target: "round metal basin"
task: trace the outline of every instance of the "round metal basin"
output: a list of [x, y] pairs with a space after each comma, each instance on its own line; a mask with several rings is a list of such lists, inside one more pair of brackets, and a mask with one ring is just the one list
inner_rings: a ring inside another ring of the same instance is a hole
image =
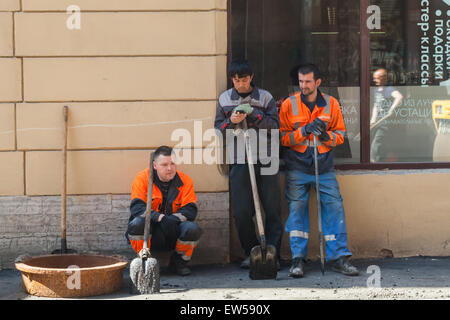
[[111, 293], [121, 289], [123, 278], [123, 272], [129, 262], [125, 258], [114, 256], [62, 254], [64, 255], [49, 255], [26, 258], [15, 264], [16, 268], [22, 272], [23, 287], [29, 294], [46, 297], [82, 297], [100, 295]]

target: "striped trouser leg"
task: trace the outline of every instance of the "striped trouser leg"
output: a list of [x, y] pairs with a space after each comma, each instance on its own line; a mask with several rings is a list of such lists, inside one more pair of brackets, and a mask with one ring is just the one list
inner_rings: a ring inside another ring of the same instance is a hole
[[289, 233], [291, 253], [292, 253], [292, 258], [297, 258], [301, 257], [306, 259], [307, 255], [307, 248], [309, 236], [309, 213], [308, 202], [310, 187], [309, 181], [304, 178], [304, 174], [298, 171], [287, 171], [286, 176], [287, 185], [286, 190], [286, 197], [289, 207], [289, 216], [286, 222], [285, 231]]
[[181, 255], [182, 259], [186, 261], [190, 261], [193, 253], [194, 248], [198, 245], [198, 241], [183, 241], [179, 239], [178, 238], [176, 245], [175, 251], [179, 254]]
[[187, 261], [191, 260], [194, 248], [196, 247], [199, 241], [202, 231], [196, 223], [191, 221], [186, 221], [179, 224], [180, 229], [180, 236], [177, 240], [175, 250], [178, 254], [180, 254], [183, 260]]
[[327, 261], [333, 260], [343, 256], [350, 256], [351, 254], [347, 244], [347, 232], [345, 214], [342, 198], [334, 171], [320, 175], [320, 190], [322, 209], [322, 222], [325, 244]]
[[[138, 253], [142, 250], [144, 242], [144, 236], [142, 235], [128, 235], [128, 237], [130, 241], [130, 243], [134, 251], [135, 251]], [[151, 237], [149, 237], [148, 244], [148, 248], [151, 248]]]

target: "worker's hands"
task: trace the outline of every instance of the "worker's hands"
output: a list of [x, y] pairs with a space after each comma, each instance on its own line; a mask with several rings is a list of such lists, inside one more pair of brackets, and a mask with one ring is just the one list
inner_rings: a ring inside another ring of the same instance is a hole
[[181, 220], [177, 215], [180, 215], [178, 214], [172, 214], [165, 217], [170, 220], [170, 221], [178, 224], [182, 221]]
[[331, 139], [327, 131], [325, 131], [320, 135], [318, 137], [319, 141], [324, 142], [326, 142], [330, 140]]
[[162, 219], [170, 220], [170, 221], [178, 223], [182, 221], [186, 221], [187, 219], [180, 213], [175, 213], [177, 214], [168, 215], [160, 214], [157, 220], [157, 222], [160, 222], [164, 220]]
[[231, 116], [230, 119], [230, 120], [233, 124], [237, 124], [243, 121], [247, 116], [247, 114], [245, 113], [238, 113], [235, 111], [233, 111]]
[[230, 120], [233, 124], [237, 124], [243, 121], [247, 116], [253, 112], [253, 107], [249, 106], [251, 105], [247, 103], [246, 104], [242, 104], [234, 108], [232, 114], [230, 118]]
[[309, 136], [309, 134], [313, 134], [317, 136], [321, 136], [325, 131], [326, 133], [326, 124], [321, 119], [317, 118], [316, 118], [312, 123], [305, 125], [305, 131]]
[[181, 222], [187, 221], [187, 218], [181, 213], [174, 213], [172, 216], [176, 217]]
[[242, 104], [236, 107], [235, 107], [233, 111], [237, 112], [235, 113], [240, 113], [251, 114], [253, 111], [253, 107], [249, 106], [251, 105], [247, 103], [246, 104]]
[[326, 142], [330, 140], [331, 139], [327, 131], [327, 126], [325, 122], [318, 118], [316, 118], [314, 122], [315, 124], [316, 122], [317, 129], [322, 132], [321, 133], [318, 137], [319, 141], [324, 142]]
[[179, 230], [178, 225], [180, 222], [177, 217], [170, 215], [168, 216], [164, 216], [161, 221], [160, 223], [161, 223], [162, 230], [165, 235], [170, 238], [178, 238], [179, 234]]
[[325, 131], [326, 133], [326, 127], [327, 127], [326, 123], [319, 118], [316, 118], [313, 122], [313, 123], [315, 126], [315, 131], [317, 131], [319, 133], [318, 136], [322, 135]]

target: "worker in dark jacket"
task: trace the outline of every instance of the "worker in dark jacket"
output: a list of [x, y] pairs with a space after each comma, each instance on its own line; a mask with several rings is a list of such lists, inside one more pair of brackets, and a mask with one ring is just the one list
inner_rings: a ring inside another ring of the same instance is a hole
[[[197, 199], [194, 191], [192, 178], [183, 173], [176, 170], [172, 148], [165, 146], [160, 146], [155, 152], [152, 171], [154, 169], [151, 210], [151, 238], [148, 246], [150, 250], [161, 251], [168, 251], [175, 250], [170, 259], [169, 269], [178, 274], [183, 275], [191, 274], [187, 265], [202, 233], [202, 231], [194, 221], [197, 215]], [[132, 186], [132, 190], [130, 210], [131, 211], [126, 236], [135, 251], [139, 253], [143, 247], [143, 238], [145, 222], [145, 209], [146, 211], [149, 177], [149, 167], [137, 174]]]
[[322, 210], [322, 222], [326, 248], [326, 261], [333, 261], [333, 270], [351, 276], [358, 275], [358, 270], [348, 261], [351, 254], [347, 245], [347, 233], [343, 203], [334, 171], [333, 154], [333, 148], [343, 143], [346, 129], [339, 104], [335, 98], [323, 93], [318, 89], [321, 83], [320, 71], [314, 64], [301, 65], [298, 71], [299, 83], [301, 92], [294, 94], [283, 102], [280, 111], [280, 129], [281, 143], [284, 148], [282, 157], [286, 166], [286, 196], [289, 206], [289, 215], [285, 228], [289, 235], [293, 261], [289, 275], [293, 277], [303, 277], [303, 261], [307, 255], [307, 247], [309, 236], [309, 218], [308, 203], [310, 187], [315, 185], [314, 148], [313, 135], [317, 136], [318, 142], [318, 161], [320, 194]]
[[250, 252], [253, 247], [260, 244], [256, 236], [253, 216], [255, 212], [248, 166], [242, 130], [243, 122], [246, 121], [250, 134], [255, 171], [257, 186], [259, 194], [265, 214], [265, 233], [268, 244], [275, 246], [279, 256], [282, 233], [282, 226], [280, 218], [280, 185], [278, 169], [279, 161], [279, 118], [275, 101], [270, 93], [253, 85], [253, 69], [247, 60], [236, 60], [230, 63], [228, 73], [233, 82], [233, 87], [220, 95], [215, 118], [215, 127], [225, 140], [227, 157], [227, 162], [230, 166], [229, 178], [230, 180], [232, 207], [236, 226], [241, 245], [246, 256], [241, 265], [242, 268], [250, 268]]

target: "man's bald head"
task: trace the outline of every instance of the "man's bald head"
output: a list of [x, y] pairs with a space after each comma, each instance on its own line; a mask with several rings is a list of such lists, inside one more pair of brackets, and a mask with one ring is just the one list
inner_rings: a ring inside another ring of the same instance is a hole
[[373, 73], [373, 80], [377, 86], [382, 86], [386, 85], [387, 81], [387, 70], [383, 68], [380, 68]]

